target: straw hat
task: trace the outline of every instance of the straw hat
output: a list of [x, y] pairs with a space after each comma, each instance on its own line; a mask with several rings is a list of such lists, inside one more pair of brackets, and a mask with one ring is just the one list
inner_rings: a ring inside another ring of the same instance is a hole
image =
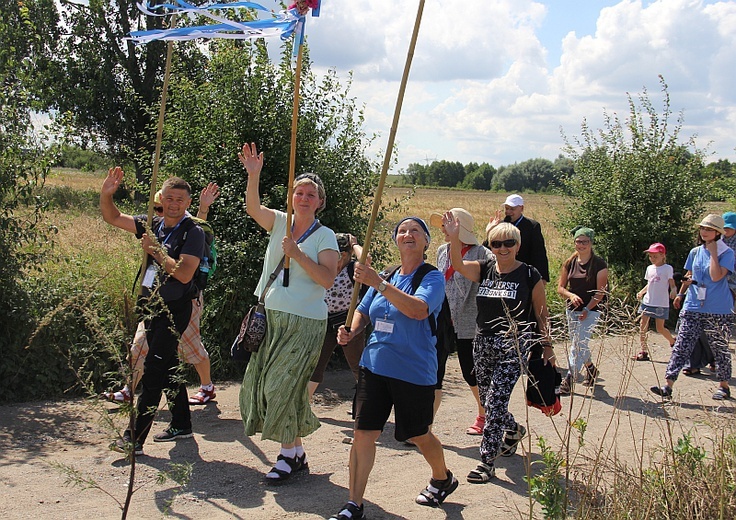
[[[462, 243], [466, 244], [477, 245], [478, 242], [473, 231], [474, 227], [474, 219], [468, 211], [462, 208], [454, 208], [450, 210], [454, 218], [458, 219], [460, 228], [459, 233], [459, 238]], [[432, 213], [430, 216], [430, 223], [432, 227], [443, 228], [442, 215], [437, 213]]]
[[700, 227], [705, 227], [716, 231], [721, 234], [724, 234], [724, 228], [725, 222], [722, 216], [717, 214], [707, 214], [703, 219], [698, 225]]

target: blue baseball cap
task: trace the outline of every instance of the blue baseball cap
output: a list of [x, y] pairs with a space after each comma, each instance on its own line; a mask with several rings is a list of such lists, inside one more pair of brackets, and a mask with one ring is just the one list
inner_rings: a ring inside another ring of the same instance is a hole
[[732, 229], [736, 230], [736, 212], [727, 212], [722, 215], [722, 217], [725, 223], [723, 227]]

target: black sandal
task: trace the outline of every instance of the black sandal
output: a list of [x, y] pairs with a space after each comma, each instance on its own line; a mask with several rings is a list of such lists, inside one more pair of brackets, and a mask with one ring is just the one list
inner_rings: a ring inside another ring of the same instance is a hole
[[470, 483], [479, 484], [485, 483], [491, 480], [495, 475], [495, 467], [481, 462], [477, 465], [476, 469], [470, 471], [467, 477], [467, 481]]
[[448, 469], [446, 479], [442, 480], [430, 479], [429, 485], [423, 490], [420, 493], [415, 500], [417, 504], [432, 507], [438, 507], [442, 504], [449, 494], [456, 490], [459, 484], [458, 481]]
[[278, 468], [276, 466], [272, 467], [269, 473], [276, 473], [279, 477], [265, 477], [265, 481], [269, 483], [278, 483], [286, 481], [295, 473], [304, 469], [308, 469], [308, 465], [306, 462], [306, 453], [301, 456], [289, 457], [279, 454], [276, 461], [281, 460], [285, 461], [292, 471], [285, 471]]
[[364, 519], [364, 509], [363, 505], [357, 506], [352, 502], [347, 502], [336, 515], [331, 516], [329, 520], [360, 520]]

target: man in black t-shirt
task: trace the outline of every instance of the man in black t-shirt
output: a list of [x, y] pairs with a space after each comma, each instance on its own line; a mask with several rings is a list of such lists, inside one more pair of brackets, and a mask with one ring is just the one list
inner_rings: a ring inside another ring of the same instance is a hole
[[[519, 194], [512, 194], [505, 199], [503, 212], [504, 216], [503, 221], [511, 223], [518, 228], [521, 234], [521, 244], [516, 258], [520, 261], [535, 267], [546, 284], [550, 281], [548, 259], [545, 242], [538, 222], [524, 215], [524, 200]], [[486, 233], [501, 221], [500, 216], [502, 212], [498, 211], [495, 217], [491, 217], [486, 229]], [[482, 244], [488, 248], [488, 243], [486, 239]]]
[[129, 454], [132, 448], [137, 456], [143, 453], [142, 447], [148, 434], [163, 391], [167, 390], [172, 418], [170, 426], [163, 432], [154, 436], [154, 442], [171, 441], [192, 436], [191, 419], [185, 384], [177, 378], [176, 370], [178, 366], [177, 348], [179, 337], [186, 328], [191, 316], [193, 278], [204, 252], [204, 233], [187, 215], [186, 211], [191, 203], [191, 188], [186, 181], [174, 176], [163, 183], [162, 193], [163, 217], [153, 217], [151, 225], [152, 237], [145, 229], [146, 216], [133, 216], [121, 213], [114, 203], [113, 196], [123, 177], [122, 168], [117, 167], [110, 169], [101, 189], [100, 208], [105, 222], [135, 234], [148, 256], [146, 268], [143, 274], [143, 292], [140, 302], [145, 312], [144, 320], [149, 351], [144, 364], [144, 372], [141, 379], [142, 392], [138, 400], [135, 427], [135, 438], [130, 430], [126, 430], [122, 438], [112, 448]]

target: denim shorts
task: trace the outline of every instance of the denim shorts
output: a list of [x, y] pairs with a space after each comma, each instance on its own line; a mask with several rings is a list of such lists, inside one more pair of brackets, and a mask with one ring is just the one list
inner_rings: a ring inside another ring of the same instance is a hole
[[639, 310], [644, 316], [652, 317], [656, 319], [662, 319], [667, 320], [669, 316], [669, 307], [658, 307], [649, 305], [641, 303]]

